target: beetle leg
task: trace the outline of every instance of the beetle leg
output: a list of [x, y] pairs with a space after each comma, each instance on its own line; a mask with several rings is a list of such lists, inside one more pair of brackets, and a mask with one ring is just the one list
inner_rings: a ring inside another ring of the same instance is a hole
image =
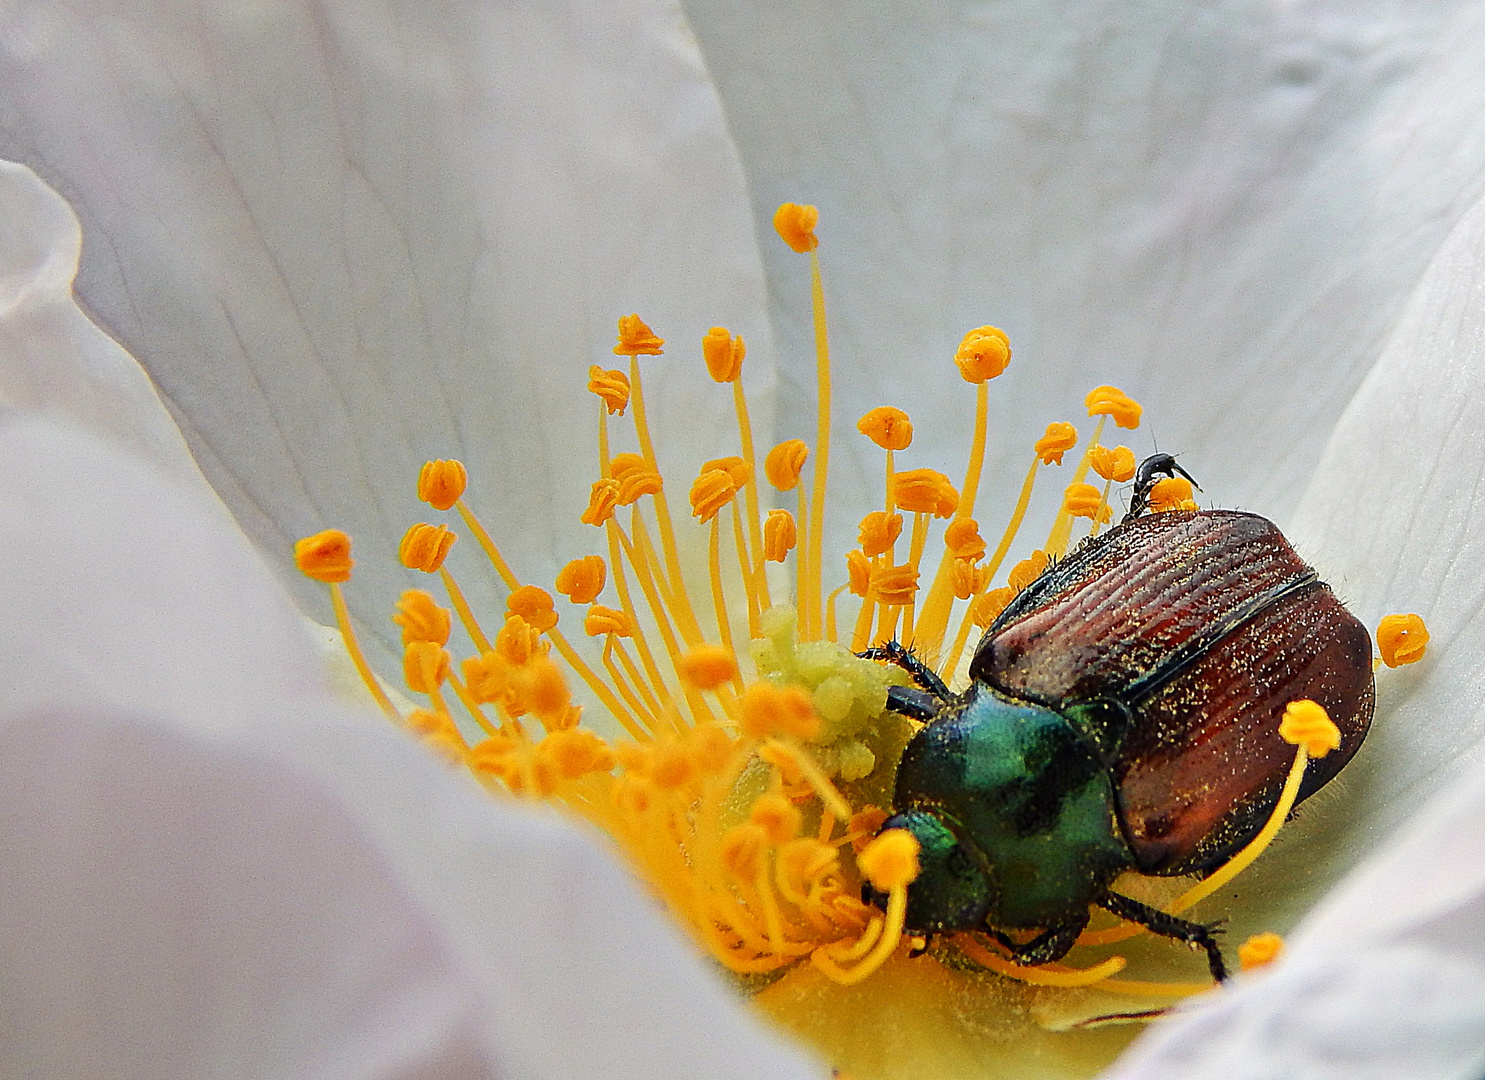
[[928, 692], [915, 687], [897, 686], [889, 686], [887, 693], [887, 701], [886, 708], [890, 711], [925, 723], [934, 719], [945, 704], [940, 699]]
[[1217, 928], [1186, 920], [1113, 892], [1108, 892], [1096, 902], [1119, 918], [1142, 925], [1157, 934], [1202, 947], [1206, 951], [1210, 970], [1214, 980], [1220, 983], [1226, 979], [1227, 971], [1215, 934], [1219, 932]]
[[859, 658], [888, 661], [903, 669], [917, 685], [943, 702], [949, 702], [954, 696], [942, 679], [915, 654], [896, 640], [891, 640], [880, 646], [871, 647], [857, 654]]
[[1030, 966], [1036, 966], [1058, 960], [1067, 954], [1087, 925], [1089, 916], [1085, 913], [1081, 919], [1074, 919], [1065, 924], [1047, 929], [1025, 944], [1017, 944], [1001, 931], [993, 929], [988, 931], [992, 937], [1011, 953], [1017, 963]]

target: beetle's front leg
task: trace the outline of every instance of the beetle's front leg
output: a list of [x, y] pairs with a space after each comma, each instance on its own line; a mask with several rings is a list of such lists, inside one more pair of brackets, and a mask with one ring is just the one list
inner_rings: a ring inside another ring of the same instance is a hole
[[1086, 927], [1089, 917], [1086, 911], [1080, 920], [1076, 918], [1064, 924], [1048, 929], [1024, 944], [1017, 944], [1001, 931], [990, 928], [990, 935], [1010, 952], [1017, 963], [1029, 966], [1036, 966], [1058, 960], [1066, 955]]
[[869, 648], [855, 655], [865, 659], [889, 661], [907, 672], [916, 684], [941, 702], [947, 703], [953, 696], [948, 687], [940, 677], [912, 651], [894, 639], [882, 645]]
[[1183, 919], [1116, 893], [1108, 892], [1097, 903], [1121, 919], [1137, 923], [1158, 934], [1201, 947], [1206, 951], [1212, 977], [1217, 982], [1223, 982], [1227, 975], [1225, 963], [1215, 936], [1219, 931], [1215, 928]]

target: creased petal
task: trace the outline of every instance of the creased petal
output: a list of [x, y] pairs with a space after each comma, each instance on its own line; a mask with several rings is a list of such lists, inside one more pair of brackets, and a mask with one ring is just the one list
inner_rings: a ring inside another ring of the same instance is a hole
[[[402, 531], [426, 510], [413, 498], [417, 469], [425, 459], [458, 456], [471, 468], [475, 505], [508, 523], [512, 559], [530, 577], [545, 578], [576, 554], [575, 523], [597, 462], [570, 449], [587, 443], [597, 406], [583, 388], [589, 363], [610, 365], [617, 317], [638, 310], [676, 346], [652, 382], [658, 410], [690, 420], [689, 437], [719, 429], [727, 398], [694, 393], [707, 380], [698, 347], [707, 327], [721, 323], [748, 337], [751, 370], [767, 384], [771, 353], [761, 277], [739, 169], [711, 86], [676, 8], [652, 0], [561, 6], [462, 3], [153, 3], [70, 9], [47, 5], [15, 12], [0, 37], [0, 153], [25, 161], [67, 194], [83, 222], [85, 243], [77, 289], [89, 307], [154, 376], [204, 470], [261, 550], [286, 555], [295, 539], [330, 525], [343, 528], [370, 554], [348, 595], [376, 634], [391, 638], [385, 605], [413, 580], [390, 561]], [[492, 575], [465, 549], [453, 556], [477, 609], [499, 606]], [[294, 581], [303, 602], [327, 621], [322, 595]], [[702, 456], [736, 452], [720, 442]]]
[[89, 321], [76, 305], [71, 289], [81, 246], [80, 226], [66, 202], [24, 166], [0, 160], [0, 404], [59, 413], [116, 438], [179, 477], [201, 483], [200, 475], [175, 425], [138, 363]]
[[[292, 631], [292, 609], [232, 528], [150, 470], [84, 433], [8, 413], [0, 423], [0, 522], [39, 529], [46, 545], [3, 543], [11, 558], [0, 571], [6, 637], [0, 645], [0, 843], [1, 1073], [47, 1080], [112, 1077], [502, 1077], [549, 1080], [571, 1077], [822, 1077], [823, 1072], [761, 1031], [601, 849], [558, 820], [490, 800], [371, 713], [342, 714], [316, 685], [312, 652]], [[54, 588], [70, 563], [81, 563], [78, 587]], [[18, 649], [24, 631], [42, 644]]]

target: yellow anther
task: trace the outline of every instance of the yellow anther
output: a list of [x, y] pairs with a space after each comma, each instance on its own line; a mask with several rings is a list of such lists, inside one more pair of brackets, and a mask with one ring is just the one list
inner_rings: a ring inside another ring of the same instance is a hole
[[618, 484], [615, 496], [618, 505], [630, 506], [644, 495], [656, 495], [663, 489], [663, 480], [661, 474], [652, 468], [642, 455], [634, 453], [622, 453], [610, 460], [610, 474]]
[[818, 238], [813, 234], [819, 218], [818, 210], [813, 206], [790, 203], [783, 203], [777, 210], [774, 219], [774, 227], [786, 244], [797, 253], [804, 253], [815, 249], [818, 245]]
[[774, 562], [783, 562], [790, 551], [794, 549], [797, 543], [797, 527], [794, 517], [789, 511], [782, 509], [773, 509], [769, 513], [763, 525], [763, 544], [765, 559]]
[[977, 567], [973, 561], [964, 557], [956, 557], [951, 565], [952, 588], [957, 599], [966, 600], [978, 592], [988, 583], [989, 567]]
[[715, 723], [702, 723], [691, 732], [690, 749], [692, 758], [698, 770], [707, 775], [716, 775], [722, 773], [732, 755], [735, 742], [720, 725]]
[[512, 591], [507, 600], [507, 617], [514, 615], [519, 616], [534, 629], [540, 632], [548, 631], [557, 625], [558, 619], [553, 598], [549, 593], [535, 585], [527, 585]]
[[976, 562], [986, 554], [986, 544], [979, 532], [977, 523], [974, 519], [965, 517], [954, 520], [947, 526], [944, 536], [944, 544], [954, 557]]
[[861, 597], [867, 596], [870, 588], [872, 568], [872, 564], [862, 552], [857, 550], [847, 552], [846, 558], [848, 574], [849, 589], [852, 594]]
[[741, 491], [753, 479], [753, 473], [747, 461], [739, 456], [729, 456], [703, 462], [700, 472], [719, 469], [725, 471], [730, 475], [737, 490]]
[[611, 634], [620, 637], [632, 637], [634, 633], [633, 625], [625, 613], [615, 609], [595, 604], [589, 610], [585, 618], [584, 628], [587, 635], [596, 637]]
[[441, 511], [448, 511], [462, 497], [467, 485], [468, 473], [462, 462], [453, 459], [426, 461], [420, 473], [417, 492], [419, 499]]
[[923, 468], [897, 473], [894, 479], [894, 502], [907, 511], [929, 513], [941, 518], [948, 518], [958, 509], [959, 495], [947, 476], [932, 469]]
[[1116, 447], [1096, 446], [1089, 450], [1089, 459], [1093, 470], [1103, 479], [1121, 483], [1131, 480], [1135, 476], [1136, 463], [1134, 453], [1129, 447], [1120, 445]]
[[461, 667], [467, 690], [474, 700], [481, 703], [498, 703], [503, 706], [508, 703], [510, 674], [512, 666], [505, 657], [494, 650], [463, 660]]
[[1283, 951], [1284, 941], [1279, 934], [1271, 932], [1263, 932], [1251, 936], [1238, 948], [1238, 956], [1241, 969], [1245, 971], [1265, 966], [1277, 959]]
[[692, 485], [689, 496], [693, 515], [703, 523], [709, 523], [735, 496], [738, 491], [730, 473], [721, 469], [713, 469], [702, 473]]
[[880, 603], [891, 606], [903, 606], [913, 603], [918, 587], [919, 572], [916, 567], [908, 564], [879, 568], [872, 574], [872, 588]]
[[1076, 445], [1078, 436], [1075, 426], [1066, 422], [1056, 422], [1049, 424], [1042, 438], [1037, 441], [1034, 448], [1035, 452], [1044, 464], [1061, 464], [1064, 454]]
[[608, 413], [622, 415], [627, 407], [630, 398], [631, 388], [628, 375], [620, 370], [605, 369], [593, 364], [589, 370], [588, 389], [602, 400]]
[[745, 822], [728, 830], [722, 838], [719, 850], [719, 856], [723, 867], [737, 879], [750, 883], [756, 879], [763, 868], [768, 845], [766, 834], [760, 826], [751, 822]]
[[618, 325], [618, 342], [612, 351], [617, 355], [660, 355], [663, 350], [664, 340], [655, 335], [650, 328], [636, 313], [619, 318]]
[[611, 747], [600, 737], [588, 730], [574, 728], [550, 732], [538, 746], [538, 754], [548, 760], [559, 775], [565, 779], [573, 779], [595, 772], [608, 772], [614, 768], [615, 758]]
[[964, 336], [956, 352], [955, 361], [963, 378], [973, 384], [980, 384], [1005, 372], [1012, 354], [1007, 335], [998, 328], [986, 325], [972, 330]]
[[420, 737], [435, 734], [453, 726], [452, 720], [446, 715], [428, 709], [414, 708], [408, 715], [405, 721], [405, 725], [410, 732]]
[[345, 532], [337, 529], [330, 529], [298, 540], [294, 547], [296, 565], [301, 572], [312, 579], [327, 583], [342, 583], [349, 580], [354, 562], [351, 556], [351, 540]]
[[1391, 668], [1413, 663], [1423, 658], [1430, 637], [1423, 619], [1418, 614], [1392, 614], [1384, 617], [1379, 623], [1376, 634], [1377, 645], [1383, 662]]
[[873, 839], [857, 857], [857, 867], [877, 890], [884, 892], [910, 884], [919, 874], [919, 841], [905, 829], [889, 829]]
[[437, 690], [448, 677], [450, 666], [450, 655], [439, 645], [430, 641], [413, 641], [406, 646], [404, 653], [404, 675], [408, 687], [416, 693], [428, 694]]
[[858, 430], [882, 449], [897, 451], [906, 450], [912, 441], [913, 427], [908, 415], [900, 409], [890, 406], [878, 406], [862, 416], [857, 424]]
[[1086, 483], [1074, 483], [1069, 485], [1064, 494], [1063, 511], [1072, 516], [1107, 522], [1111, 516], [1110, 508], [1103, 502], [1102, 493], [1097, 487]]
[[1011, 589], [1018, 592], [1024, 589], [1044, 573], [1049, 564], [1050, 560], [1046, 552], [1037, 550], [1014, 566], [1008, 576], [1008, 582]]
[[403, 593], [397, 604], [397, 612], [391, 620], [402, 628], [402, 643], [404, 647], [415, 641], [431, 642], [441, 647], [447, 644], [451, 630], [451, 612], [439, 606], [430, 593], [421, 590], [411, 589]]
[[663, 487], [663, 480], [661, 474], [654, 470], [631, 471], [619, 482], [616, 495], [618, 504], [625, 506], [631, 505], [644, 496], [653, 496], [659, 494]]
[[399, 560], [408, 568], [430, 573], [437, 573], [457, 539], [456, 535], [443, 525], [436, 526], [420, 523], [409, 528], [402, 539], [399, 548]]
[[520, 679], [526, 710], [537, 716], [549, 731], [568, 729], [577, 725], [581, 711], [573, 707], [569, 690], [561, 670], [548, 655], [539, 654], [533, 656], [520, 673]]
[[771, 484], [780, 491], [791, 491], [798, 485], [801, 473], [809, 455], [809, 448], [802, 439], [790, 439], [776, 445], [767, 454], [765, 460], [765, 474]]
[[719, 646], [702, 644], [694, 647], [677, 658], [677, 669], [681, 677], [690, 685], [702, 690], [714, 690], [735, 678], [739, 672], [737, 661], [731, 650]]
[[519, 614], [510, 614], [502, 628], [497, 634], [494, 644], [496, 653], [510, 664], [516, 666], [522, 665], [544, 650], [540, 632]]
[[756, 799], [750, 811], [749, 820], [761, 827], [770, 845], [777, 846], [797, 837], [801, 821], [800, 811], [784, 796], [775, 792], [767, 792]]
[[652, 745], [646, 764], [647, 775], [661, 790], [675, 790], [687, 782], [693, 774], [693, 763], [685, 749], [673, 742], [664, 742]]
[[1319, 758], [1340, 747], [1341, 739], [1339, 729], [1330, 719], [1324, 707], [1311, 700], [1301, 699], [1287, 704], [1281, 721], [1279, 731], [1282, 738], [1292, 745], [1303, 746], [1310, 757]]
[[593, 602], [602, 591], [606, 583], [606, 565], [601, 556], [590, 555], [569, 561], [557, 575], [554, 584], [556, 591], [574, 604], [585, 605]]
[[970, 608], [970, 617], [975, 626], [987, 629], [1008, 605], [1018, 591], [1010, 586], [988, 591], [975, 599]]
[[581, 516], [580, 520], [585, 524], [602, 526], [611, 518], [618, 504], [619, 483], [609, 477], [597, 481], [592, 485], [588, 507]]
[[903, 526], [902, 515], [894, 513], [889, 515], [883, 511], [874, 511], [864, 516], [859, 525], [858, 538], [863, 553], [869, 558], [873, 558], [889, 550], [901, 534]]
[[1152, 512], [1165, 512], [1177, 510], [1197, 510], [1198, 506], [1193, 497], [1193, 488], [1189, 481], [1181, 477], [1167, 477], [1156, 482], [1149, 491], [1149, 506]]
[[1117, 426], [1128, 429], [1138, 428], [1143, 408], [1134, 400], [1114, 386], [1101, 386], [1090, 392], [1085, 399], [1085, 405], [1089, 416], [1107, 415], [1113, 418]]
[[407, 727], [425, 746], [451, 765], [461, 765], [466, 762], [467, 750], [465, 742], [450, 718], [445, 715], [427, 710], [415, 709], [406, 720]]
[[745, 342], [740, 335], [734, 336], [725, 327], [712, 327], [702, 339], [703, 355], [710, 375], [717, 383], [733, 383], [740, 377], [745, 354]]
[[739, 702], [739, 719], [742, 732], [751, 737], [760, 738], [779, 733], [807, 740], [819, 734], [820, 719], [815, 710], [811, 695], [800, 687], [794, 686], [779, 687], [765, 681], [748, 685]]

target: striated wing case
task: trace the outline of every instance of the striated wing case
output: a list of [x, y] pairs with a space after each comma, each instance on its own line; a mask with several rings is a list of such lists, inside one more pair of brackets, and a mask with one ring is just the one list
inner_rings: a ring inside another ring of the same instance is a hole
[[[1309, 764], [1301, 799], [1333, 777], [1358, 748], [1371, 720], [1373, 700], [1370, 637], [1267, 519], [1235, 511], [1153, 513], [1133, 520], [1081, 546], [1016, 597], [983, 637], [970, 673], [1005, 694], [1079, 716], [1077, 702], [1108, 701], [1129, 718], [1107, 761], [1117, 793], [1121, 825], [1143, 872], [1161, 874], [1197, 872], [1217, 866], [1261, 827], [1276, 800], [1294, 753], [1276, 731], [1286, 703], [1303, 697], [1322, 703], [1342, 733], [1341, 749]], [[1107, 747], [1106, 731], [1088, 733]]]

